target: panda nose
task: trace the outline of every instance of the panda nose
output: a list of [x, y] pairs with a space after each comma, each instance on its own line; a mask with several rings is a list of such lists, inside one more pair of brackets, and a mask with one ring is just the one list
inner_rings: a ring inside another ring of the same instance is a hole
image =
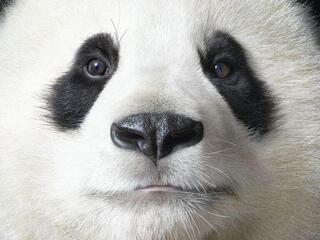
[[203, 127], [202, 123], [180, 115], [168, 113], [144, 113], [130, 116], [112, 125], [111, 130], [111, 137], [114, 143], [121, 148], [138, 150], [157, 163], [162, 158], [168, 155], [176, 148], [180, 147], [180, 148], [194, 145], [201, 141], [203, 137]]

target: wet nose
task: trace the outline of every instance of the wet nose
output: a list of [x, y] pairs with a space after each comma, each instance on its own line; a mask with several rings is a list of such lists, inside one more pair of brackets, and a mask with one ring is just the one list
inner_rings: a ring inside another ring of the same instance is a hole
[[181, 115], [169, 113], [143, 113], [141, 114], [132, 115], [112, 125], [111, 130], [111, 137], [114, 143], [121, 148], [137, 150], [144, 154], [156, 162], [168, 155], [175, 149], [179, 147], [181, 148], [194, 145], [201, 141], [203, 137], [203, 127], [202, 123]]

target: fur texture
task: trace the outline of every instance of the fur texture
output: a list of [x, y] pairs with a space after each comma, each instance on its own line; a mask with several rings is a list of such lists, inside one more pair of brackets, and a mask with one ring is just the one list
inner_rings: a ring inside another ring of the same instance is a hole
[[[91, 1], [59, 0], [44, 1], [34, 0], [18, 0], [13, 7], [7, 9], [5, 18], [0, 28], [0, 240], [111, 239], [157, 239], [180, 240], [184, 239], [239, 240], [309, 240], [320, 239], [320, 116], [319, 49], [313, 32], [314, 26], [305, 9], [286, 0], [174, 0], [101, 0]], [[264, 136], [253, 133], [236, 116], [228, 103], [204, 72], [200, 63], [199, 50], [205, 50], [207, 41], [218, 31], [225, 32], [234, 38], [246, 52], [247, 61], [254, 73], [267, 87], [277, 106], [274, 127]], [[77, 52], [84, 42], [97, 33], [108, 33], [119, 48], [119, 61], [117, 70], [99, 94], [78, 128], [62, 131], [54, 126], [46, 117], [52, 113], [46, 101], [56, 83], [72, 66]], [[167, 112], [180, 113], [204, 124], [204, 139], [196, 145], [176, 151], [162, 160], [158, 166], [138, 152], [121, 149], [114, 145], [110, 137], [110, 126], [128, 115], [144, 112]], [[158, 183], [179, 186], [185, 189], [198, 189], [199, 193], [160, 193], [133, 191], [138, 187]], [[226, 186], [233, 192], [220, 195], [200, 193], [209, 186]]]

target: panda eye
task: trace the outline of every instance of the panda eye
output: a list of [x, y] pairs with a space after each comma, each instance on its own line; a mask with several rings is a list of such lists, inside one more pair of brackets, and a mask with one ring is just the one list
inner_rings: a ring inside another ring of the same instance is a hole
[[104, 62], [100, 60], [96, 59], [94, 59], [88, 63], [86, 67], [86, 72], [90, 75], [88, 76], [95, 77], [106, 76], [109, 71], [109, 65]]
[[221, 62], [214, 65], [214, 73], [213, 71], [214, 77], [221, 79], [224, 79], [230, 76], [232, 71], [231, 65], [227, 63]]

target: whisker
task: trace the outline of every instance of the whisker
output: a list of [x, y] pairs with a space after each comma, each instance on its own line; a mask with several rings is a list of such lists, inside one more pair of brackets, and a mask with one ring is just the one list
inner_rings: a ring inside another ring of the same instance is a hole
[[120, 44], [119, 39], [119, 35], [117, 27], [115, 25], [113, 20], [111, 18], [110, 21], [114, 29], [116, 40], [118, 44]]
[[221, 142], [229, 144], [233, 146], [237, 146], [237, 144], [233, 142], [223, 139], [216, 139], [213, 141], [217, 142]]
[[182, 221], [182, 223], [183, 225], [189, 240], [193, 240], [190, 235], [189, 230], [189, 229], [186, 225], [184, 221]]
[[207, 164], [203, 162], [202, 162], [198, 164], [201, 164], [206, 167], [210, 168], [218, 172], [227, 178], [230, 182], [231, 183], [233, 183], [234, 182], [231, 177], [221, 170], [217, 168]]
[[210, 211], [204, 209], [200, 207], [199, 206], [199, 210], [201, 210], [201, 211], [216, 217], [225, 218], [230, 218], [232, 217], [228, 216], [217, 214], [212, 212], [208, 212]]
[[[201, 235], [200, 230], [195, 220], [194, 219], [193, 215], [191, 214], [192, 212], [192, 210], [189, 206], [189, 205], [186, 206], [187, 210], [187, 213], [192, 222], [193, 222], [198, 234], [198, 238], [195, 239], [201, 239]], [[196, 237], [196, 234], [195, 235]]]
[[219, 240], [219, 234], [216, 228], [206, 219], [202, 216], [201, 217], [201, 213], [200, 215], [196, 209], [195, 210], [194, 212], [193, 210], [194, 214], [195, 214], [200, 218], [206, 223], [210, 226], [211, 230], [212, 228], [217, 235]]

